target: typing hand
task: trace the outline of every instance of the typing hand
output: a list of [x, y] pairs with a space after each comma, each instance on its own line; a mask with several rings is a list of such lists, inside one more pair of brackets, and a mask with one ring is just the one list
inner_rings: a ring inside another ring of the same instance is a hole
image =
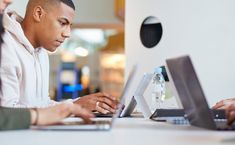
[[229, 105], [226, 109], [226, 110], [227, 124], [230, 125], [235, 121], [235, 104], [231, 104], [233, 105]]
[[63, 103], [52, 107], [44, 108], [37, 109], [37, 112], [34, 111], [36, 110], [31, 110], [31, 123], [35, 125], [48, 125], [57, 123], [61, 121], [65, 118], [71, 116], [69, 115], [74, 115], [80, 117], [85, 121], [83, 122], [89, 123], [92, 121], [89, 119], [95, 116], [89, 111], [81, 107], [80, 105], [71, 103]]
[[96, 94], [92, 94], [85, 96], [84, 96], [74, 102], [76, 104], [78, 104], [91, 111], [97, 111], [104, 114], [111, 113], [115, 113], [115, 112], [117, 108], [118, 103], [117, 99], [113, 96], [110, 95], [106, 93], [94, 93]]
[[212, 108], [213, 109], [227, 109], [231, 104], [235, 104], [235, 98], [232, 98], [228, 99], [222, 100], [216, 103]]

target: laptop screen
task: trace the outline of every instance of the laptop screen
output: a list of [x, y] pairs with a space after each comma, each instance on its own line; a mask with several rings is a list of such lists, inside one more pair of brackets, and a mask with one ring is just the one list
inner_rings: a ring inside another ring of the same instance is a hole
[[115, 114], [113, 115], [112, 120], [112, 126], [114, 121], [117, 117], [119, 117], [122, 111], [122, 106], [124, 105], [126, 96], [127, 96], [128, 92], [129, 89], [130, 91], [130, 88], [131, 84], [134, 79], [135, 74], [136, 76], [137, 67], [139, 66], [135, 65], [134, 65], [131, 70], [128, 77], [125, 85], [121, 95], [120, 98], [120, 102], [118, 106], [118, 108]]
[[210, 110], [208, 105], [204, 94], [198, 78], [190, 58], [189, 56], [183, 56], [178, 58], [168, 59], [166, 60], [167, 66], [172, 78], [179, 97], [184, 108], [184, 110], [191, 125], [195, 125], [196, 126], [210, 129], [214, 129], [215, 128], [215, 124]]

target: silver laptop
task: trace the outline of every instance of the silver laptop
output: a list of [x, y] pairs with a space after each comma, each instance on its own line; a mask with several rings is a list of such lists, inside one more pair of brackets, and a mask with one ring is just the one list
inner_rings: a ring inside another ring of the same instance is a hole
[[97, 130], [110, 130], [112, 127], [116, 119], [120, 114], [122, 110], [122, 106], [124, 105], [125, 96], [126, 97], [131, 84], [136, 74], [137, 66], [135, 65], [131, 70], [121, 96], [120, 97], [120, 102], [118, 106], [118, 108], [116, 112], [113, 116], [112, 119], [99, 119], [95, 118], [92, 122], [92, 124], [85, 124], [82, 120], [77, 118], [76, 121], [69, 121], [68, 119], [61, 122], [57, 124], [52, 125], [40, 126], [34, 126], [30, 127], [33, 129], [46, 130], [82, 130], [86, 131]]
[[213, 112], [209, 108], [207, 101], [201, 86], [195, 70], [189, 56], [184, 56], [180, 57], [171, 59], [167, 59], [166, 62], [168, 69], [170, 73], [176, 89], [179, 97], [183, 106], [184, 110], [188, 120], [191, 125], [203, 128], [215, 130], [231, 130], [235, 129], [234, 126], [227, 126], [226, 121], [226, 119], [215, 120]]

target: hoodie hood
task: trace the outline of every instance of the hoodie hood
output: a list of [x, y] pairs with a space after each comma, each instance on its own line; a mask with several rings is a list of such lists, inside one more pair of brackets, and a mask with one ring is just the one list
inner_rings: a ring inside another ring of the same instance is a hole
[[24, 19], [15, 12], [8, 9], [7, 8], [4, 12], [3, 17], [3, 25], [6, 31], [7, 31], [13, 35], [18, 41], [19, 42], [23, 45], [24, 45], [27, 50], [28, 51], [32, 54], [35, 50], [38, 50], [33, 48], [33, 47], [25, 35], [23, 30], [20, 24], [23, 20]]

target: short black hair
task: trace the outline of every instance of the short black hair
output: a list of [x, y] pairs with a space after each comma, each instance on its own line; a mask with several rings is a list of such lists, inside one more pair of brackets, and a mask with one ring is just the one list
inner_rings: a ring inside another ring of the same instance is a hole
[[61, 2], [67, 5], [73, 9], [74, 10], [75, 10], [75, 6], [72, 0], [60, 0]]
[[68, 6], [74, 10], [75, 12], [75, 6], [73, 2], [73, 0], [29, 0], [27, 6], [27, 10], [39, 4], [46, 7], [43, 8], [47, 8], [47, 7], [56, 5], [62, 3]]

